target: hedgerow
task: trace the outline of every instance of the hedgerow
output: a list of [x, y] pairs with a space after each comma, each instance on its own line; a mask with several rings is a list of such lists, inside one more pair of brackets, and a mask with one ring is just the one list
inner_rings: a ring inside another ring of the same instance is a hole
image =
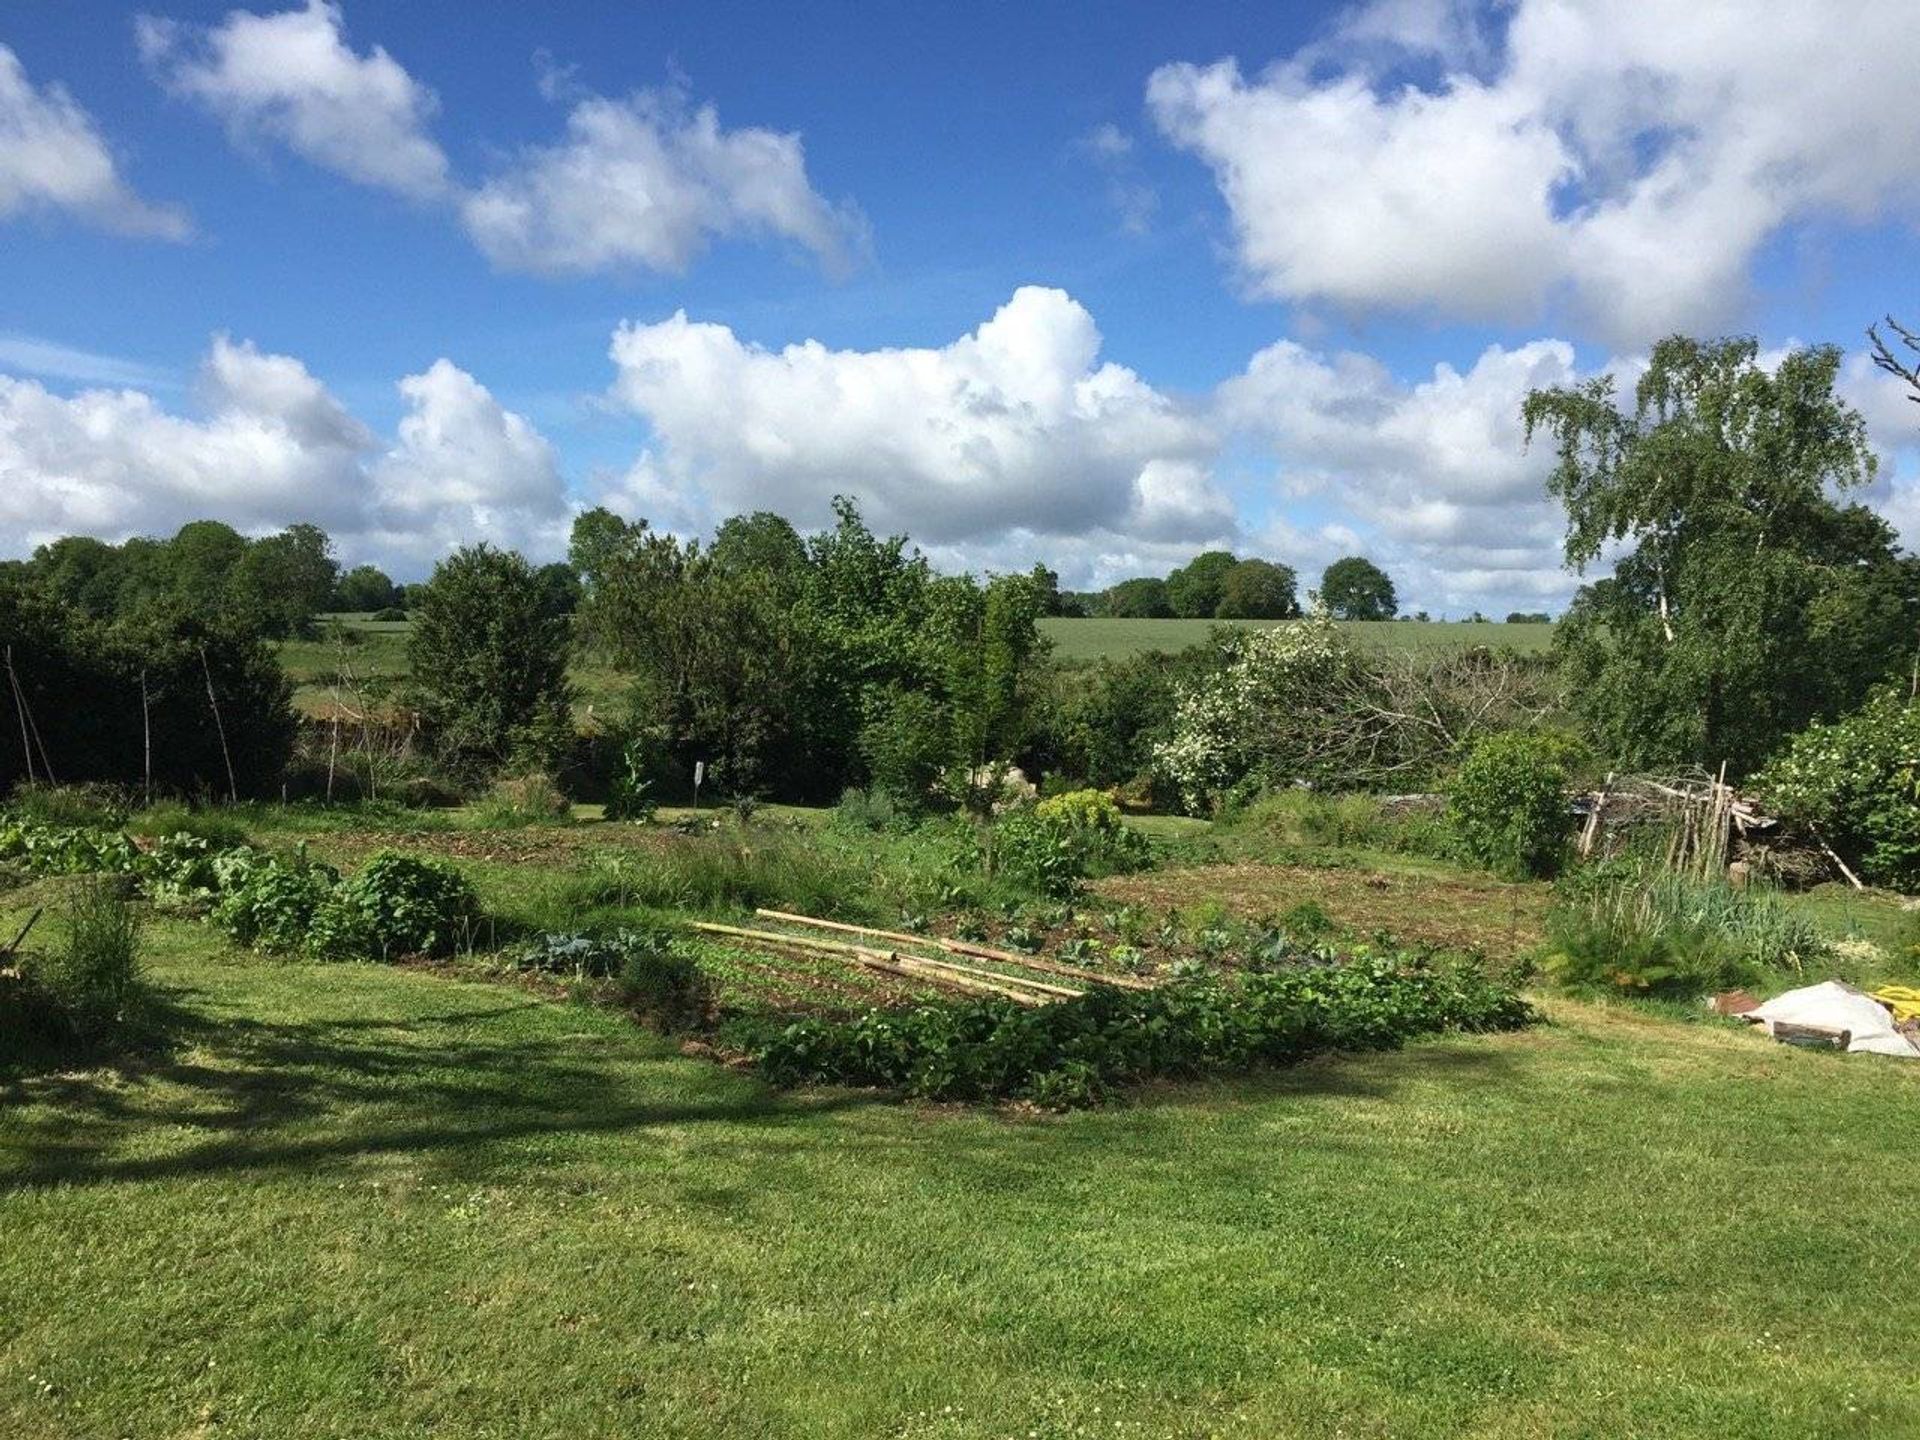
[[1304, 964], [1231, 978], [1196, 977], [1144, 991], [1097, 987], [1080, 997], [1031, 1009], [999, 998], [926, 1004], [907, 1010], [872, 1010], [852, 1020], [739, 1018], [723, 1030], [723, 1041], [749, 1054], [765, 1077], [776, 1084], [824, 1083], [887, 1088], [934, 1100], [1019, 1100], [1054, 1109], [1096, 1104], [1124, 1086], [1156, 1078], [1231, 1073], [1289, 1063], [1324, 1050], [1388, 1050], [1415, 1036], [1451, 1030], [1490, 1031], [1524, 1027], [1537, 1017], [1517, 992], [1468, 964], [1441, 964], [1405, 952], [1359, 953], [1338, 966]]

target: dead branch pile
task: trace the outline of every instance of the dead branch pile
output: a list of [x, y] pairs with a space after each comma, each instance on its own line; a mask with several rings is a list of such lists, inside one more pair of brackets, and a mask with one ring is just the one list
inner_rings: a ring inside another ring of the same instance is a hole
[[1724, 768], [1716, 776], [1701, 772], [1671, 776], [1609, 776], [1601, 788], [1576, 800], [1575, 809], [1585, 816], [1577, 848], [1582, 858], [1619, 852], [1635, 835], [1663, 835], [1663, 860], [1667, 869], [1705, 879], [1725, 874], [1730, 864], [1751, 859], [1756, 850], [1778, 846], [1781, 824], [1726, 782]]

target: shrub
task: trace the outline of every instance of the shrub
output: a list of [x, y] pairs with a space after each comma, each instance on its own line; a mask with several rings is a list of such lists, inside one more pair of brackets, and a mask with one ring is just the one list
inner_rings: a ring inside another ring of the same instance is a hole
[[572, 802], [549, 775], [536, 772], [496, 781], [485, 796], [474, 808], [474, 819], [489, 829], [569, 823], [572, 818]]
[[1055, 896], [1071, 894], [1081, 880], [1099, 875], [1125, 873], [1145, 867], [1150, 861], [1150, 846], [1144, 837], [1126, 825], [1113, 798], [1104, 792], [1084, 788], [1043, 800], [1029, 810], [1010, 812], [997, 823], [995, 838], [998, 870], [1017, 886]]
[[89, 877], [72, 888], [64, 909], [64, 931], [58, 944], [47, 952], [32, 952], [23, 958], [22, 976], [75, 1039], [92, 1042], [104, 1038], [121, 1026], [144, 993], [138, 949], [139, 918], [126, 897], [126, 885], [110, 877]]
[[211, 864], [218, 899], [213, 905], [210, 918], [241, 944], [271, 952], [292, 952], [309, 947], [316, 916], [332, 897], [338, 882], [337, 872], [322, 863], [308, 862], [302, 854], [288, 859], [260, 850], [243, 850], [216, 857]]
[[1568, 737], [1552, 732], [1507, 731], [1485, 737], [1472, 747], [1447, 788], [1446, 822], [1465, 856], [1486, 868], [1518, 879], [1554, 874], [1565, 858], [1572, 819], [1567, 797], [1569, 766], [1579, 747]]
[[455, 867], [443, 860], [383, 850], [372, 855], [358, 873], [336, 889], [314, 916], [309, 943], [318, 953], [337, 956], [388, 959], [414, 954], [443, 955], [470, 941], [480, 913], [474, 889]]
[[1229, 980], [1207, 977], [1176, 981], [1148, 991], [1095, 988], [1083, 996], [1031, 1009], [998, 999], [922, 1005], [909, 1011], [874, 1010], [850, 1021], [811, 1019], [782, 1025], [761, 1017], [742, 1017], [726, 1037], [752, 1054], [762, 1073], [776, 1084], [819, 1082], [897, 1088], [913, 1095], [942, 1100], [1020, 1099], [1058, 1109], [1096, 1103], [1124, 1085], [1155, 1078], [1232, 1072], [1285, 1063], [1328, 1049], [1372, 1050], [1395, 1047], [1412, 1036], [1446, 1030], [1498, 1030], [1531, 1024], [1534, 1013], [1515, 992], [1470, 966], [1437, 966], [1410, 954], [1356, 955], [1344, 965], [1292, 968]]
[[1858, 711], [1830, 724], [1815, 724], [1791, 738], [1752, 783], [1785, 820], [1813, 828], [1842, 854], [1854, 857], [1861, 875], [1878, 884], [1905, 890], [1920, 888], [1920, 707], [1897, 690], [1883, 690]]

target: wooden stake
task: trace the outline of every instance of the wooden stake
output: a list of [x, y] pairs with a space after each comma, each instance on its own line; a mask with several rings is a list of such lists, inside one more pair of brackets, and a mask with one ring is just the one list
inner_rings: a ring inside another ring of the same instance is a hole
[[32, 747], [29, 733], [25, 703], [14, 667], [12, 647], [8, 645], [5, 651], [5, 660], [20, 729], [28, 783], [33, 784], [36, 780]]
[[1862, 890], [1866, 888], [1858, 877], [1824, 839], [1816, 828], [1810, 825], [1810, 829], [1820, 846], [1856, 890]]
[[215, 720], [224, 762], [229, 781], [230, 802], [237, 804], [237, 785], [229, 751], [224, 726], [213, 683], [204, 644], [200, 651], [208, 696]]
[[36, 908], [29, 916], [22, 928], [10, 943], [0, 950], [0, 956], [10, 956], [16, 953], [42, 914], [42, 909]]
[[150, 806], [152, 802], [152, 755], [149, 694], [145, 667], [140, 671], [140, 684], [143, 726], [143, 785], [145, 802]]

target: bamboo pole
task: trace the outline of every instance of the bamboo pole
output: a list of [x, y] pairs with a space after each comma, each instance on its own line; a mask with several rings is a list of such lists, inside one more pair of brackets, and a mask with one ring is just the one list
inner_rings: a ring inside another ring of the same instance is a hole
[[1152, 983], [1131, 977], [1115, 976], [1054, 961], [954, 940], [921, 936], [812, 917], [796, 913], [760, 908], [754, 913], [761, 918], [849, 933], [875, 936], [909, 945], [935, 946], [952, 954], [966, 955], [1041, 972], [1126, 988], [1152, 989]]
[[918, 956], [903, 956], [849, 943], [700, 921], [694, 921], [688, 927], [706, 933], [722, 935], [766, 945], [803, 949], [850, 957], [873, 968], [911, 976], [970, 992], [998, 994], [1028, 1004], [1038, 1004], [1059, 996], [1043, 992], [1065, 989], [1061, 987], [1042, 987], [1042, 983], [997, 975]]
[[857, 925], [760, 907], [754, 913], [760, 918], [814, 927], [832, 931], [877, 937], [910, 945], [930, 945], [938, 943], [931, 938], [873, 927]]
[[1033, 979], [1023, 976], [1007, 975], [970, 966], [960, 965], [953, 962], [915, 955], [899, 955], [895, 952], [898, 959], [951, 972], [1032, 990], [1056, 998], [1074, 998], [1085, 994], [1084, 990]]
[[950, 953], [992, 960], [1005, 964], [1023, 966], [1040, 971], [1127, 989], [1146, 990], [1157, 988], [1155, 982], [1134, 977], [1104, 973], [1049, 960], [1026, 956], [964, 941], [942, 939], [938, 943], [940, 948]]

